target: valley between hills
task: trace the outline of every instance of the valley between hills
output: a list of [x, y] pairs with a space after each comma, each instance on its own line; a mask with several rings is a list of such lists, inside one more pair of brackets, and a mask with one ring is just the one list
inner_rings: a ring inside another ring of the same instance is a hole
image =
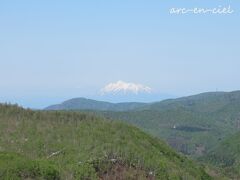
[[16, 105], [0, 104], [0, 179], [203, 179], [240, 179], [240, 173], [240, 138], [239, 134], [240, 124], [240, 91], [233, 92], [212, 92], [174, 99], [151, 103], [140, 103], [136, 102], [128, 103], [112, 103], [82, 98], [75, 98], [56, 105], [52, 105], [42, 110], [25, 109]]

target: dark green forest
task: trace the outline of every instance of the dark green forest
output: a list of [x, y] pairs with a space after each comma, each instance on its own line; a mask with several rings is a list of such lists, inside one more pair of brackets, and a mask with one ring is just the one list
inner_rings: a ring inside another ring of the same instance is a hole
[[229, 137], [228, 137], [215, 148], [209, 152], [206, 156], [204, 156], [201, 160], [205, 162], [208, 162], [214, 166], [220, 167], [221, 169], [227, 176], [232, 178], [233, 179], [239, 179], [240, 177], [240, 132], [239, 132], [235, 134]]
[[162, 138], [169, 143], [172, 147], [181, 152], [192, 157], [196, 158], [205, 154], [214, 149], [216, 145], [220, 144], [225, 138], [234, 134], [240, 130], [240, 91], [226, 93], [222, 92], [205, 93], [182, 98], [167, 100], [147, 105], [138, 109], [123, 112], [109, 111], [96, 111], [92, 113], [101, 115], [107, 118], [115, 119], [136, 125], [147, 132], [157, 137]]

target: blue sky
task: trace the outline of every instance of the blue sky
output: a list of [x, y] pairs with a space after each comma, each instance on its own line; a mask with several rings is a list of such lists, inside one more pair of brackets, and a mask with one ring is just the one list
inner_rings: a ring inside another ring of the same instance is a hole
[[[180, 1], [138, 0], [105, 1], [49, 0], [34, 1], [26, 0], [0, 0], [0, 102], [15, 102], [27, 107], [40, 108], [73, 97], [96, 97], [99, 90], [108, 83], [120, 80], [143, 84], [150, 87], [160, 94], [169, 94], [175, 96], [181, 96], [216, 90], [224, 91], [239, 90], [240, 45], [240, 1], [206, 0]], [[226, 6], [230, 5], [235, 12], [228, 15], [205, 14], [199, 15], [190, 14], [182, 15], [175, 15], [169, 14], [169, 9], [173, 7], [198, 7], [211, 8], [221, 6]]]

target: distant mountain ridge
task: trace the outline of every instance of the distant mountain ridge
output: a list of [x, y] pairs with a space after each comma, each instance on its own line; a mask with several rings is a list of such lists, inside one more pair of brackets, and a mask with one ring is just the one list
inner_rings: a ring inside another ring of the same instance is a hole
[[69, 100], [62, 102], [64, 103], [49, 106], [44, 110], [89, 110], [108, 111], [127, 111], [132, 110], [143, 107], [143, 106], [147, 105], [147, 103], [133, 102], [113, 103], [102, 101], [98, 101], [90, 99], [84, 98], [74, 98]]
[[200, 93], [200, 94], [183, 97], [163, 100], [149, 103], [139, 102], [129, 102], [113, 103], [105, 101], [99, 101], [82, 97], [78, 98], [73, 98], [65, 101], [59, 104], [52, 105], [45, 108], [45, 110], [89, 110], [112, 111], [118, 111], [141, 110], [152, 110], [157, 111], [168, 110], [176, 108], [186, 108], [193, 111], [200, 112], [205, 112], [216, 111], [222, 108], [226, 105], [230, 103], [234, 103], [236, 101], [240, 100], [240, 91], [234, 91], [230, 92], [212, 92]]
[[197, 112], [213, 112], [218, 110], [229, 104], [231, 104], [235, 102], [240, 102], [240, 91], [234, 91], [230, 92], [207, 92], [189, 96], [172, 99], [169, 99], [149, 104], [142, 109], [146, 110], [150, 110], [148, 109], [155, 110], [167, 110], [172, 109], [177, 107], [180, 108], [184, 108]]

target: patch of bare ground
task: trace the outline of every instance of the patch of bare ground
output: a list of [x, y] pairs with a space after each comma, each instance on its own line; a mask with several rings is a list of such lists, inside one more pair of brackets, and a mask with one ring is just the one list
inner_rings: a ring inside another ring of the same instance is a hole
[[148, 174], [146, 171], [139, 167], [132, 167], [128, 165], [121, 162], [115, 162], [106, 170], [105, 171], [98, 174], [100, 180], [127, 180], [125, 179], [132, 180], [155, 180], [155, 177], [153, 173], [152, 172], [148, 172]]

